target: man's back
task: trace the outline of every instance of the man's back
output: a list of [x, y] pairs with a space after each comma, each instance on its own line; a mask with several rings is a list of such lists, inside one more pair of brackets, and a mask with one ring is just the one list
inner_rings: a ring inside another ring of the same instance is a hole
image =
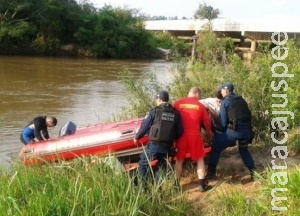
[[216, 98], [204, 98], [206, 99], [202, 99], [198, 101], [203, 104], [206, 108], [212, 110], [216, 112], [219, 112], [220, 106], [220, 104], [218, 104], [220, 100]]
[[190, 97], [185, 97], [187, 98], [180, 99], [174, 102], [174, 108], [178, 110], [180, 112], [184, 129], [184, 134], [199, 134], [200, 132], [200, 127], [202, 122], [203, 122], [205, 126], [210, 128], [210, 122], [205, 106], [199, 102], [196, 98]]
[[153, 123], [150, 128], [149, 136], [149, 140], [152, 141], [160, 143], [164, 143], [172, 145], [175, 139], [179, 137], [182, 133], [182, 125], [180, 115], [178, 111], [171, 106], [173, 105], [166, 103], [164, 103], [159, 106], [155, 107], [154, 111], [155, 113], [153, 121]]

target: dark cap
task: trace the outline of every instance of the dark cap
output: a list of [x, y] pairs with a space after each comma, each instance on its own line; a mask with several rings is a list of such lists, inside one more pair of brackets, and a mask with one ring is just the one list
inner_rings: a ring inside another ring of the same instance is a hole
[[226, 82], [221, 85], [221, 89], [228, 89], [231, 93], [234, 89], [234, 85], [230, 82]]
[[168, 92], [163, 90], [164, 91], [160, 91], [156, 96], [156, 98], [160, 98], [162, 101], [167, 102], [169, 101], [169, 96]]

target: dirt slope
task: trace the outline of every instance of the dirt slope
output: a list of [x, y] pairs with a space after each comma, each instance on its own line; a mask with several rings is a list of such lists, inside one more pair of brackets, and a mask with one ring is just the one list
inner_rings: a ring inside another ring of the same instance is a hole
[[[259, 181], [250, 181], [250, 177], [248, 169], [244, 165], [238, 152], [237, 147], [232, 147], [222, 152], [218, 167], [217, 168], [217, 174], [218, 178], [215, 180], [209, 181], [209, 185], [216, 186], [213, 190], [234, 190], [232, 189], [242, 190], [247, 193], [253, 193], [254, 189], [260, 186]], [[185, 170], [182, 177], [181, 182], [183, 193], [187, 196], [189, 200], [196, 203], [209, 192], [200, 192], [198, 186], [199, 188], [199, 183], [197, 177], [194, 163], [185, 162]], [[272, 158], [271, 147], [262, 149], [258, 147], [254, 146], [250, 146], [249, 149], [253, 157], [256, 166], [257, 172], [263, 175], [265, 171], [265, 167], [269, 166], [274, 158]], [[300, 155], [290, 155], [286, 160], [287, 166], [289, 167], [300, 164]], [[283, 164], [283, 160], [276, 158], [276, 164]], [[210, 192], [213, 193], [214, 191]]]

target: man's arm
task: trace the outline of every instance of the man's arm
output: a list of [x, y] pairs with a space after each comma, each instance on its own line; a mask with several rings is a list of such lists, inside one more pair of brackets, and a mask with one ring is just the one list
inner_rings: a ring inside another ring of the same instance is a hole
[[201, 109], [203, 122], [207, 133], [210, 134], [212, 134], [211, 127], [211, 122], [207, 111], [205, 107], [202, 105]]
[[50, 139], [50, 137], [46, 126], [43, 130], [42, 128], [42, 133], [44, 137], [46, 140]]
[[147, 133], [148, 133], [148, 132], [150, 128], [153, 123], [153, 122], [155, 115], [155, 109], [151, 109], [153, 110], [149, 110], [151, 111], [147, 113], [143, 120], [141, 124], [141, 126], [136, 134], [134, 139], [137, 140], [141, 138]]
[[178, 113], [178, 120], [177, 124], [176, 131], [175, 139], [178, 139], [183, 133], [183, 127], [181, 117], [179, 111]]
[[208, 111], [210, 115], [214, 122], [219, 123], [219, 113], [214, 109], [212, 107], [208, 106]]
[[227, 96], [221, 103], [219, 116], [220, 122], [221, 125], [223, 130], [225, 130], [226, 129], [228, 124], [228, 120], [227, 113], [229, 105], [229, 99]]

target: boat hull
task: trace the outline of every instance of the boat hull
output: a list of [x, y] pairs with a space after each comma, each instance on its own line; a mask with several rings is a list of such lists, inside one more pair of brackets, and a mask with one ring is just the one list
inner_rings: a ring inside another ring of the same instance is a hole
[[[140, 154], [143, 150], [143, 146], [147, 144], [148, 140], [148, 135], [139, 140], [136, 145], [133, 140], [141, 125], [143, 118], [138, 119], [128, 120], [126, 121], [108, 124], [101, 124], [80, 128], [79, 128], [71, 135], [62, 136], [52, 140], [42, 141], [25, 145], [24, 145], [19, 154], [19, 157], [25, 165], [30, 165], [39, 164], [47, 162], [55, 162], [61, 160], [71, 160], [78, 157], [85, 156], [99, 155], [100, 156], [114, 155], [118, 158], [123, 157], [128, 157]], [[126, 170], [138, 167], [137, 163], [132, 163], [129, 161], [126, 165], [124, 164]], [[205, 148], [206, 153], [210, 152], [210, 148]], [[155, 160], [150, 164], [155, 165]], [[74, 129], [74, 125], [70, 124], [73, 127]]]
[[25, 165], [48, 162], [54, 162], [58, 160], [69, 160], [80, 156], [91, 155], [101, 155], [114, 154], [117, 156], [126, 156], [135, 154], [139, 154], [142, 150], [142, 146], [146, 144], [148, 140], [147, 136], [139, 140], [137, 145], [134, 144], [133, 139], [141, 124], [142, 119], [141, 118], [110, 124], [102, 124], [80, 128], [74, 134], [67, 136], [63, 136], [52, 140], [42, 141], [26, 145], [25, 144], [18, 155]]

